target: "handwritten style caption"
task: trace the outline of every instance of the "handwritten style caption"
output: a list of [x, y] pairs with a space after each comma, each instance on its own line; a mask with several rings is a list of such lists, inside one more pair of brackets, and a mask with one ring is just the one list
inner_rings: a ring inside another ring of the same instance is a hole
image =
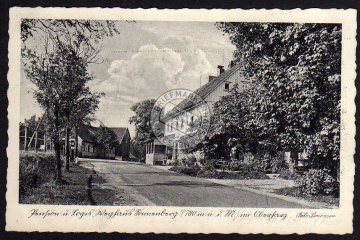
[[[260, 210], [255, 211], [237, 210], [232, 209], [226, 210], [214, 210], [206, 211], [187, 209], [177, 210], [173, 210], [165, 208], [157, 211], [151, 211], [140, 208], [116, 209], [117, 210], [101, 209], [95, 209], [83, 210], [78, 208], [76, 209], [68, 209], [64, 211], [58, 211], [49, 209], [45, 210], [40, 210], [35, 208], [30, 211], [28, 218], [41, 218], [43, 219], [55, 217], [64, 217], [81, 219], [92, 218], [103, 218], [110, 219], [132, 217], [165, 217], [170, 219], [189, 218], [201, 218], [205, 217], [226, 219], [235, 220], [248, 218], [262, 219], [270, 221], [278, 220], [282, 221], [290, 217], [287, 213], [278, 211]], [[294, 217], [299, 218], [330, 218], [337, 217], [334, 215], [321, 215], [314, 212], [305, 212], [303, 211], [296, 214]]]

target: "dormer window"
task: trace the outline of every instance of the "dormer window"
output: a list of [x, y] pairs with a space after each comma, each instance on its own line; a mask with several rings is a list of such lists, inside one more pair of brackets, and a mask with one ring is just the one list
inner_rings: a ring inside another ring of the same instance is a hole
[[224, 90], [228, 91], [230, 88], [230, 83], [225, 83]]

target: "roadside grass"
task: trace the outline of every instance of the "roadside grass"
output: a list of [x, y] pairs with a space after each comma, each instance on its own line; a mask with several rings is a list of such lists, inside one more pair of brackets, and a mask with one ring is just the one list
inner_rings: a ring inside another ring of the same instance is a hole
[[20, 169], [19, 204], [35, 204], [58, 205], [130, 205], [134, 203], [132, 199], [128, 198], [125, 193], [106, 186], [106, 181], [90, 167], [71, 163], [69, 172], [65, 171], [62, 172], [62, 184], [57, 184], [54, 180], [54, 157], [48, 154], [34, 153], [22, 153], [20, 156]]
[[173, 167], [168, 170], [175, 172], [195, 177], [203, 178], [216, 179], [231, 179], [235, 180], [235, 179], [239, 180], [256, 179], [269, 179], [269, 178], [266, 174], [261, 172], [239, 171], [226, 171], [216, 170], [210, 171], [202, 170], [191, 168], [184, 168], [176, 166]]
[[20, 199], [20, 203], [27, 204], [37, 204], [60, 205], [93, 205], [88, 195], [87, 185], [89, 177], [93, 172], [89, 169], [74, 165], [71, 166], [71, 171], [69, 172], [64, 171], [62, 176], [64, 180], [61, 185], [56, 184], [54, 180], [50, 180], [47, 182], [42, 183], [35, 187], [28, 190], [25, 194], [21, 195]]
[[297, 198], [306, 200], [310, 202], [319, 202], [324, 203], [331, 206], [339, 206], [339, 198], [334, 196], [328, 195], [314, 195], [314, 196], [302, 194], [297, 186], [293, 187], [283, 188], [273, 190], [275, 191], [273, 192], [280, 195], [296, 197]]

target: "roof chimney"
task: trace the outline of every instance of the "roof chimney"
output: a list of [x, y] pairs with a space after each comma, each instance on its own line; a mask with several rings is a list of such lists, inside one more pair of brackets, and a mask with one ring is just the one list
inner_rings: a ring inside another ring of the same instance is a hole
[[231, 68], [235, 66], [235, 63], [232, 59], [229, 64], [229, 68]]
[[216, 78], [216, 76], [209, 76], [209, 82], [210, 82]]
[[220, 65], [218, 65], [218, 71], [219, 75], [223, 73], [225, 71], [224, 66]]

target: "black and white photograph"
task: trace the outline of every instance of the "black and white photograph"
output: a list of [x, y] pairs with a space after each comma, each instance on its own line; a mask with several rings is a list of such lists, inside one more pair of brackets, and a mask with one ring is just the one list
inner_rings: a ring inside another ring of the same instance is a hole
[[[181, 217], [215, 217], [230, 218], [235, 222], [249, 217], [261, 221], [275, 221], [336, 218], [334, 211], [340, 211], [350, 193], [342, 188], [352, 182], [352, 148], [347, 154], [343, 154], [344, 135], [351, 139], [352, 122], [345, 122], [344, 113], [351, 114], [352, 106], [345, 107], [347, 93], [353, 98], [351, 77], [344, 78], [344, 24], [334, 21], [273, 21], [269, 18], [261, 20], [208, 20], [204, 21], [138, 18], [115, 19], [102, 17], [85, 19], [75, 15], [67, 17], [22, 17], [18, 19], [17, 39], [19, 56], [17, 113], [13, 126], [17, 135], [11, 136], [17, 149], [10, 152], [19, 162], [13, 166], [18, 174], [18, 185], [12, 189], [17, 197], [17, 206], [29, 209], [23, 216], [29, 220], [36, 219], [49, 220], [60, 215], [79, 220], [97, 218], [115, 219], [124, 216], [131, 216], [148, 218], [160, 216], [173, 221]], [[50, 209], [55, 207], [68, 206], [61, 212]], [[297, 210], [292, 216], [288, 211]], [[255, 211], [244, 212], [247, 208]]]

